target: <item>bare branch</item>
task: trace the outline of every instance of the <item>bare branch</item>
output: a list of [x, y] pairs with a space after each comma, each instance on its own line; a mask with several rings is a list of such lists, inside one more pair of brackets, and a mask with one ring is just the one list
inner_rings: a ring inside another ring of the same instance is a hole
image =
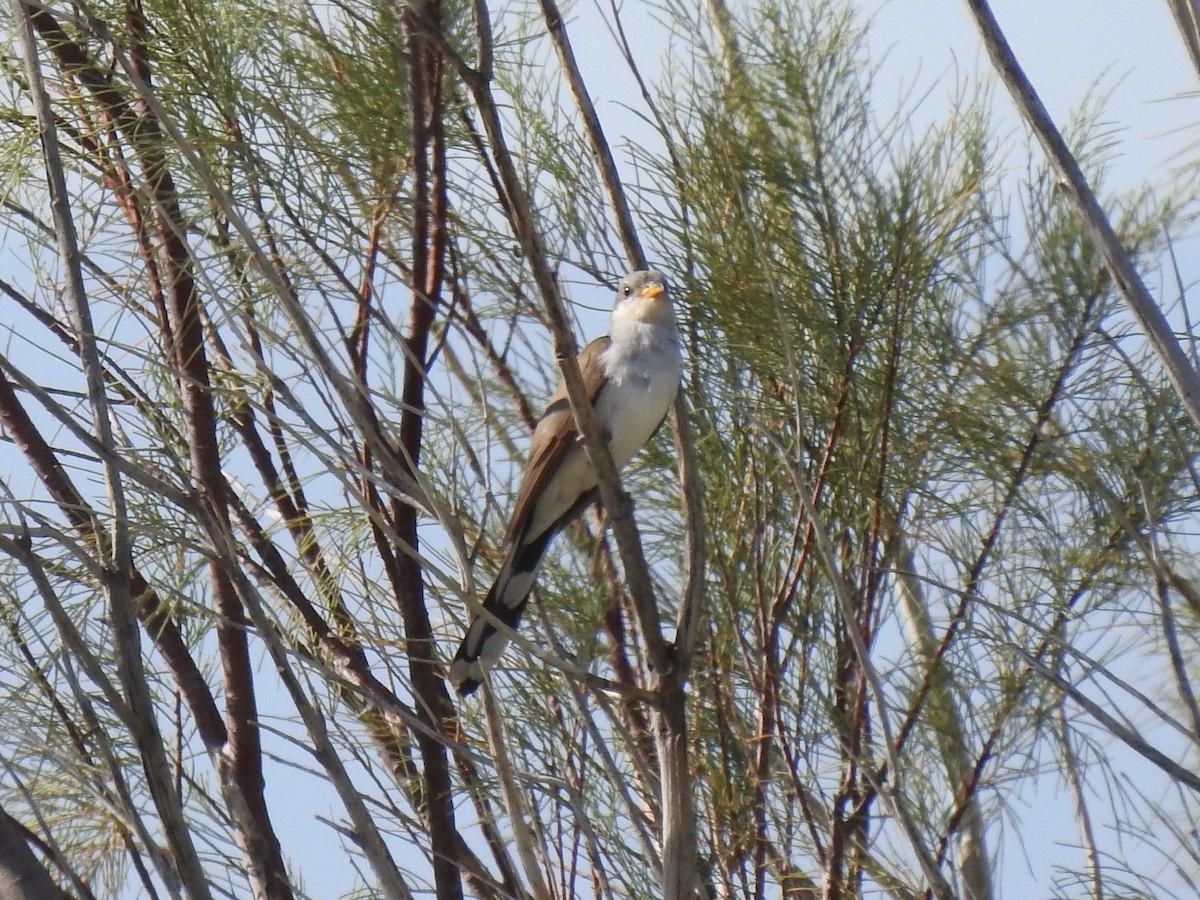
[[502, 797], [513, 833], [518, 855], [523, 867], [534, 898], [538, 900], [550, 900], [551, 894], [544, 878], [532, 830], [527, 819], [529, 812], [523, 799], [511, 758], [507, 750], [503, 716], [496, 702], [490, 686], [485, 679], [484, 690], [485, 708], [489, 743], [500, 783]]
[[1116, 234], [1079, 166], [1015, 57], [986, 0], [966, 0], [994, 65], [1019, 110], [1037, 137], [1060, 180], [1060, 186], [1069, 196], [1091, 239], [1102, 254], [1114, 283], [1147, 336], [1192, 421], [1200, 428], [1200, 379], [1160, 308], [1149, 292]]
[[1028, 665], [1038, 672], [1058, 689], [1064, 696], [1069, 697], [1103, 726], [1105, 730], [1120, 740], [1150, 763], [1161, 770], [1178, 783], [1200, 794], [1200, 776], [1173, 760], [1104, 709], [1101, 705], [1085, 695], [1081, 690], [1027, 652], [1019, 648], [1018, 652]]
[[68, 895], [54, 883], [49, 874], [36, 860], [17, 823], [0, 807], [0, 897], [4, 900], [67, 900]]
[[584, 84], [560, 10], [554, 0], [539, 0], [548, 32], [557, 52], [573, 100], [583, 119], [585, 135], [608, 196], [609, 205], [617, 221], [617, 229], [623, 243], [629, 268], [635, 270], [647, 269], [647, 261], [633, 222], [631, 213], [610, 147], [593, 104]]
[[1189, 56], [1198, 76], [1200, 76], [1200, 7], [1195, 0], [1166, 0], [1173, 15]]

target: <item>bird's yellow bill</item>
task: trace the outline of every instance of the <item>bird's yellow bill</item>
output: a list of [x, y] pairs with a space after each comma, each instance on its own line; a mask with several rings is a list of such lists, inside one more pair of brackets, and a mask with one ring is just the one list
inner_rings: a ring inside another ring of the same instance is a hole
[[641, 296], [652, 299], [657, 297], [664, 293], [664, 289], [661, 284], [653, 283], [642, 289]]

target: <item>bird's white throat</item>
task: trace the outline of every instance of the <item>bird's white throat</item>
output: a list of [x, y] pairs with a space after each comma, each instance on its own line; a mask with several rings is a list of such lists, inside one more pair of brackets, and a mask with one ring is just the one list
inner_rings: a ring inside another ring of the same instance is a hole
[[609, 380], [620, 381], [630, 378], [645, 382], [663, 379], [672, 381], [677, 386], [681, 369], [681, 355], [678, 333], [671, 304], [661, 299], [639, 298], [623, 302], [614, 310], [610, 326], [610, 345], [603, 355], [601, 360]]

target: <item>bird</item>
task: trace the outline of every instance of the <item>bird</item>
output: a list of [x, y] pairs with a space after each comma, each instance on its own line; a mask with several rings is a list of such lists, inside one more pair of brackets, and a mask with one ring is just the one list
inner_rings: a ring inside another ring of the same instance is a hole
[[[576, 357], [588, 398], [594, 407], [616, 467], [621, 469], [651, 438], [663, 422], [679, 390], [682, 368], [680, 339], [666, 276], [659, 271], [635, 271], [620, 280], [613, 305], [609, 334], [589, 342]], [[517, 628], [545, 552], [553, 537], [588, 507], [598, 496], [598, 479], [571, 410], [565, 382], [560, 382], [535, 428], [526, 465], [506, 533], [502, 565], [481, 606], [510, 628]], [[486, 671], [500, 658], [509, 640], [486, 617], [474, 615], [450, 667], [449, 678], [464, 698], [478, 688]]]

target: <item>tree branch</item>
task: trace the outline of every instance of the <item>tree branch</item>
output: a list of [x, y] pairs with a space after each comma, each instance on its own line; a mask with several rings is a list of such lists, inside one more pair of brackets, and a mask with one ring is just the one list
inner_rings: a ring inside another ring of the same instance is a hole
[[1192, 421], [1200, 428], [1200, 378], [1181, 346], [1163, 313], [1149, 292], [1116, 234], [1078, 164], [1016, 59], [986, 0], [966, 0], [993, 63], [1018, 109], [1039, 140], [1053, 169], [1058, 173], [1060, 186], [1073, 203], [1089, 237], [1101, 254], [1116, 287], [1145, 333]]

